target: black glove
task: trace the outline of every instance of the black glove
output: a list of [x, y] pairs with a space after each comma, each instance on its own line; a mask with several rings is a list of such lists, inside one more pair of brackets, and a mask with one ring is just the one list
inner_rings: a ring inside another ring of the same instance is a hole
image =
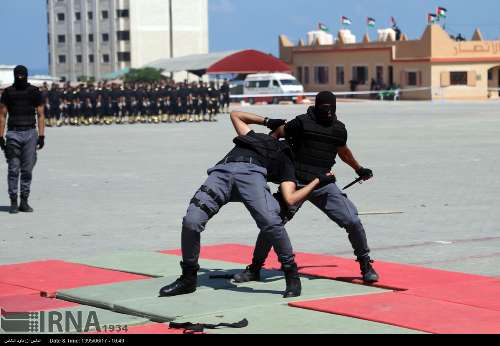
[[4, 138], [2, 137], [0, 137], [0, 149], [3, 151], [5, 151], [6, 147], [6, 143]]
[[275, 131], [282, 126], [286, 124], [286, 120], [282, 119], [272, 119], [266, 118], [263, 124], [273, 132]]
[[45, 145], [45, 136], [40, 136], [39, 135], [38, 140], [37, 146], [38, 150], [44, 149], [43, 148]]
[[359, 175], [359, 177], [364, 179], [365, 181], [370, 179], [373, 178], [373, 172], [371, 169], [363, 168], [363, 167], [359, 169], [355, 172]]
[[329, 175], [331, 176], [323, 175], [319, 175], [318, 178], [320, 182], [320, 186], [325, 186], [330, 184], [334, 184], [336, 182], [336, 178], [335, 175]]

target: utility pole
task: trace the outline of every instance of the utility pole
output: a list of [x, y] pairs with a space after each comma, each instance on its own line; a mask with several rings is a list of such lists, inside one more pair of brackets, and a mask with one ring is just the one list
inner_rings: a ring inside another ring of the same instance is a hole
[[[170, 57], [171, 59], [174, 58], [174, 51], [173, 32], [173, 16], [172, 1], [174, 0], [169, 0], [169, 23], [170, 29], [169, 27], [170, 41]], [[171, 78], [173, 81], [173, 72], [171, 72]]]

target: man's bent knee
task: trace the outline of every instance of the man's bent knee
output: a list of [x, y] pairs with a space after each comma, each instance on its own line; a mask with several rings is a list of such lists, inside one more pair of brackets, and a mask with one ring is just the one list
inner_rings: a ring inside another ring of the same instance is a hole
[[201, 216], [201, 212], [190, 212], [184, 217], [183, 222], [183, 230], [187, 230], [199, 233], [201, 233], [204, 231], [206, 223], [206, 219], [202, 214]]

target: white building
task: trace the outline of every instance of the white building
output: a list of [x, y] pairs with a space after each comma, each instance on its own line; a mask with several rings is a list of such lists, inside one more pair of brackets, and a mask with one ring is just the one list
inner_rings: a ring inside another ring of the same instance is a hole
[[[10, 86], [14, 83], [14, 73], [15, 65], [0, 65], [0, 91]], [[50, 76], [34, 75], [29, 75], [29, 80], [28, 78], [29, 83], [38, 87], [42, 86], [46, 82], [49, 86], [54, 82], [58, 82], [54, 78]]]
[[103, 75], [129, 67], [138, 68], [158, 59], [194, 54], [208, 53], [208, 0], [47, 0], [48, 20], [49, 68], [50, 74], [66, 80], [75, 81], [80, 77], [93, 77], [99, 81]]

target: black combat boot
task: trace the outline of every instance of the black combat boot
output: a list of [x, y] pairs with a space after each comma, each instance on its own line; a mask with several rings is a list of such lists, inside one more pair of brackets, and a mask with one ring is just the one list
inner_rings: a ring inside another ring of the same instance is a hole
[[263, 263], [254, 263], [254, 262], [249, 266], [242, 272], [235, 275], [234, 274], [233, 280], [237, 283], [244, 283], [254, 281], [261, 281], [261, 279], [260, 272], [263, 266]]
[[195, 292], [197, 287], [197, 273], [201, 267], [197, 266], [191, 266], [184, 264], [182, 261], [181, 264], [183, 274], [178, 280], [173, 283], [162, 288], [159, 293], [159, 297], [169, 297], [188, 294]]
[[32, 213], [34, 210], [29, 206], [28, 201], [28, 196], [21, 196], [21, 202], [19, 207], [19, 211], [25, 213]]
[[12, 196], [10, 197], [11, 205], [9, 211], [10, 214], [15, 214], [19, 213], [18, 200], [17, 196]]
[[375, 262], [369, 258], [371, 257], [365, 256], [367, 257], [358, 258], [357, 262], [359, 262], [362, 275], [363, 275], [363, 281], [368, 284], [375, 283], [379, 281], [379, 276], [376, 272], [372, 266], [372, 262], [373, 264]]
[[301, 294], [301, 283], [296, 263], [287, 265], [283, 265], [283, 270], [285, 275], [286, 285], [286, 290], [283, 296], [284, 298], [288, 298], [299, 297]]

